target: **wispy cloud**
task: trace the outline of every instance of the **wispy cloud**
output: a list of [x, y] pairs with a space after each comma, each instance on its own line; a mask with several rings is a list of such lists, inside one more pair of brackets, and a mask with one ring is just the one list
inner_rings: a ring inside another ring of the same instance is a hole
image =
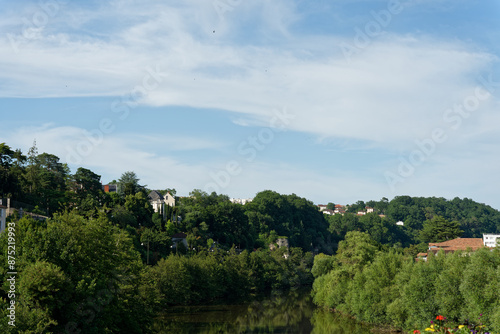
[[[369, 45], [347, 59], [339, 45], [352, 42], [354, 28], [370, 17], [370, 9], [350, 15], [346, 21], [334, 10], [341, 2], [318, 7], [332, 10], [332, 24], [339, 28], [323, 34], [311, 34], [300, 25], [308, 19], [299, 1], [223, 1], [230, 6], [216, 8], [217, 1], [190, 0], [169, 2], [118, 0], [109, 2], [67, 2], [30, 38], [23, 37], [24, 19], [30, 20], [41, 7], [36, 3], [13, 7], [0, 14], [0, 27], [5, 33], [0, 36], [0, 97], [42, 97], [109, 96], [126, 99], [136, 87], [142, 87], [149, 68], [161, 72], [162, 77], [157, 88], [133, 101], [143, 106], [160, 107], [184, 106], [205, 110], [227, 111], [234, 124], [244, 127], [267, 126], [274, 110], [286, 108], [296, 117], [287, 124], [288, 131], [310, 135], [318, 146], [329, 141], [334, 150], [359, 151], [377, 149], [387, 155], [383, 162], [373, 167], [380, 179], [346, 175], [341, 169], [333, 169], [333, 176], [284, 164], [277, 173], [270, 161], [262, 159], [262, 165], [250, 164], [241, 180], [236, 178], [227, 190], [256, 189], [267, 181], [289, 193], [295, 186], [307, 192], [340, 193], [337, 187], [352, 188], [354, 197], [360, 193], [378, 195], [374, 188], [388, 189], [383, 176], [384, 171], [398, 166], [398, 157], [407, 157], [415, 148], [415, 141], [428, 138], [434, 129], [443, 127], [450, 139], [440, 146], [434, 155], [397, 189], [398, 193], [413, 190], [423, 193], [438, 186], [458, 191], [449, 180], [460, 178], [474, 168], [474, 160], [486, 161], [480, 168], [484, 173], [492, 172], [488, 166], [498, 166], [493, 143], [498, 143], [498, 112], [500, 87], [454, 130], [445, 118], [446, 110], [460, 104], [479, 86], [478, 77], [492, 75], [497, 88], [500, 75], [493, 70], [499, 63], [492, 46], [482, 47], [476, 41], [437, 35], [417, 29], [396, 29], [404, 19], [403, 14], [394, 19], [394, 25], [370, 41]], [[225, 160], [192, 164], [175, 156], [176, 151], [218, 151], [238, 144], [187, 135], [175, 138], [153, 133], [148, 135], [126, 134], [117, 130], [85, 158], [85, 164], [101, 169], [108, 175], [121, 174], [120, 168], [143, 170], [151, 185], [166, 169], [180, 176], [176, 181], [184, 187], [203, 187], [213, 166], [224, 166]], [[52, 125], [32, 129], [21, 128], [15, 135], [2, 134], [13, 146], [28, 147], [35, 136], [48, 145], [46, 150], [63, 157], [67, 154], [65, 146], [77, 145], [84, 135], [81, 128]], [[409, 16], [435, 7], [444, 12], [454, 9], [451, 1], [430, 2], [426, 0], [406, 4], [404, 15]], [[169, 151], [161, 154], [147, 148], [152, 143], [165, 143]], [[479, 153], [469, 160], [456, 155], [463, 149]], [[470, 176], [470, 187], [484, 178]], [[493, 193], [486, 184], [481, 190]], [[260, 183], [246, 181], [260, 179]], [[308, 190], [306, 184], [315, 185]]]

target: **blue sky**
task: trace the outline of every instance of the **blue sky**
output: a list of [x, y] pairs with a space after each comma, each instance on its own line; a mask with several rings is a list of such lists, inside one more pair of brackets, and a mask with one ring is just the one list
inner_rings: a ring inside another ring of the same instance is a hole
[[55, 153], [75, 171], [80, 165], [101, 175], [104, 183], [117, 179], [126, 171], [133, 170], [149, 188], [176, 188], [181, 196], [196, 188], [246, 199], [265, 189], [306, 197], [316, 203], [345, 203], [403, 195], [471, 198], [499, 209], [500, 125], [500, 29], [499, 25], [500, 3], [496, 1], [440, 0], [390, 1], [197, 0], [169, 1], [69, 1], [57, 0], [0, 2], [0, 141], [27, 152], [35, 139], [40, 152]]

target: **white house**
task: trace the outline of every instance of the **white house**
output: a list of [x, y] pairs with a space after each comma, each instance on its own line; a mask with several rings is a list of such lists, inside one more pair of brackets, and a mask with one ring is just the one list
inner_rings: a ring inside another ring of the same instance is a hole
[[236, 198], [232, 198], [231, 197], [230, 202], [234, 204], [239, 204], [244, 205], [248, 203], [252, 202], [253, 198], [244, 199]]
[[496, 247], [497, 245], [497, 243], [500, 238], [500, 234], [483, 234], [483, 242], [484, 246], [489, 247]]
[[175, 199], [168, 191], [167, 194], [163, 195], [157, 191], [151, 191], [149, 195], [148, 194], [148, 199], [153, 208], [154, 212], [158, 212], [159, 213], [165, 218], [165, 205], [171, 206], [171, 207], [175, 206]]
[[320, 211], [323, 211], [327, 209], [327, 205], [326, 205], [321, 204], [317, 205]]

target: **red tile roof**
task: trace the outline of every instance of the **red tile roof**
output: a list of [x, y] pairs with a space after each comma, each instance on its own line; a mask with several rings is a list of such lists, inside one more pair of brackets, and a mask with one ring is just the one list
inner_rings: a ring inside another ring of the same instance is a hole
[[429, 243], [429, 249], [435, 253], [442, 249], [446, 252], [453, 252], [459, 250], [466, 250], [470, 248], [473, 252], [474, 251], [480, 248], [485, 247], [483, 243], [483, 238], [457, 238], [452, 240], [448, 240], [440, 243]]

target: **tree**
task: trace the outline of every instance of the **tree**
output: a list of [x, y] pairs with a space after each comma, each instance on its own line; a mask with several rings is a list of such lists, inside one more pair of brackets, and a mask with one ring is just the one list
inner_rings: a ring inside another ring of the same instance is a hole
[[102, 190], [101, 181], [101, 176], [91, 171], [91, 170], [80, 167], [77, 171], [74, 176], [75, 188], [77, 194], [86, 194], [84, 195], [90, 194], [93, 196], [97, 196], [101, 194]]
[[458, 221], [449, 221], [441, 216], [434, 216], [433, 218], [424, 222], [423, 228], [420, 233], [420, 238], [422, 242], [440, 242], [448, 240], [454, 239], [462, 235], [463, 231], [461, 230]]
[[119, 180], [118, 181], [118, 192], [122, 195], [134, 195], [138, 192], [144, 189], [144, 186], [139, 185], [139, 179], [134, 171], [128, 171], [124, 173], [123, 173]]
[[346, 234], [345, 240], [341, 241], [338, 248], [336, 258], [352, 275], [360, 270], [367, 264], [371, 262], [375, 256], [378, 250], [376, 244], [367, 233], [356, 231], [351, 231]]
[[330, 210], [335, 210], [335, 204], [333, 202], [329, 202], [327, 205], [327, 209]]
[[135, 217], [136, 221], [133, 227], [138, 227], [142, 226], [147, 227], [152, 227], [152, 221], [153, 209], [146, 196], [141, 192], [139, 192], [134, 195], [127, 195], [125, 198], [124, 208], [128, 211]]
[[0, 196], [8, 195], [19, 197], [20, 189], [20, 180], [24, 171], [23, 170], [23, 166], [27, 158], [22, 154], [20, 150], [13, 151], [9, 146], [4, 143], [0, 143]]

